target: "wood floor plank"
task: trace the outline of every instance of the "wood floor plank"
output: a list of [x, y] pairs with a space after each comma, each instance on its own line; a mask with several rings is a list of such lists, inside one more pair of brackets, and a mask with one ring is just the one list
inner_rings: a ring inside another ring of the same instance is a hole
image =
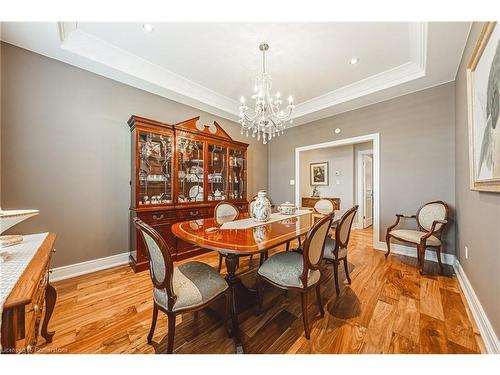
[[477, 353], [478, 349], [475, 339], [475, 335], [470, 321], [469, 321], [465, 307], [459, 294], [448, 289], [441, 289], [442, 304], [444, 307], [445, 325], [446, 333], [448, 340], [467, 348]]
[[420, 335], [419, 339], [420, 345], [420, 353], [425, 354], [430, 354], [447, 353], [448, 349], [445, 331], [445, 325], [443, 321], [424, 314], [420, 314]]
[[420, 297], [420, 307], [421, 313], [443, 321], [444, 319], [444, 314], [443, 310], [440, 290], [439, 285], [435, 280], [428, 278], [424, 278], [421, 280]]
[[367, 328], [368, 328], [360, 352], [366, 354], [379, 354], [388, 353], [391, 342], [393, 332], [392, 329], [395, 319], [395, 306], [382, 301], [378, 301], [374, 310], [372, 318]]
[[[311, 340], [305, 339], [299, 293], [290, 291], [287, 295], [272, 286], [266, 287], [263, 313], [256, 317], [252, 309], [240, 314], [243, 343], [254, 353], [456, 353], [468, 353], [485, 348], [477, 331], [456, 277], [440, 276], [435, 265], [426, 263], [427, 274], [420, 276], [414, 258], [396, 255], [385, 258], [384, 253], [373, 249], [373, 241], [370, 229], [352, 231], [348, 250], [348, 264], [352, 282], [349, 286], [342, 266], [339, 271], [341, 294], [336, 296], [331, 263], [321, 266], [321, 294], [326, 316], [321, 318], [312, 292], [309, 297], [308, 316], [311, 327]], [[148, 272], [135, 273], [127, 266], [122, 266], [54, 283], [59, 297], [48, 329], [56, 331], [53, 342], [48, 345], [39, 337], [39, 353], [163, 353], [166, 349], [167, 321], [165, 314], [159, 313], [152, 346], [146, 342], [152, 315], [152, 285]], [[177, 315], [174, 353], [234, 353], [234, 341], [226, 335], [221, 318], [208, 309], [200, 311], [197, 318], [192, 314]], [[248, 258], [243, 258], [237, 272], [247, 286], [252, 286], [255, 280], [259, 257], [250, 262]], [[218, 257], [216, 253], [207, 253], [191, 259], [217, 267]], [[283, 246], [270, 252], [284, 251]]]

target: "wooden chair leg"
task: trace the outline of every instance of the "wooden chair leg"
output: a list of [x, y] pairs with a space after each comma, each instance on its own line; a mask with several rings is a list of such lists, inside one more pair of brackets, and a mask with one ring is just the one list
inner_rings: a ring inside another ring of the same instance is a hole
[[307, 290], [305, 290], [301, 292], [301, 298], [302, 310], [303, 320], [305, 335], [306, 339], [310, 339], [310, 331], [307, 313]]
[[149, 333], [147, 337], [147, 342], [149, 345], [152, 341], [156, 325], [158, 314], [158, 308], [156, 304], [157, 303], [154, 303], [153, 308], [153, 314], [152, 318], [151, 327]]
[[174, 343], [175, 329], [175, 325], [176, 321], [175, 314], [171, 313], [167, 313], [168, 321], [168, 331], [167, 350], [167, 354], [172, 354], [173, 352]]
[[265, 253], [260, 253], [260, 256], [259, 267], [262, 266], [262, 265], [264, 262], [266, 258], [265, 257]]
[[219, 253], [219, 259], [218, 270], [219, 274], [221, 272], [223, 257], [221, 253]]
[[321, 300], [320, 289], [320, 283], [318, 280], [318, 282], [315, 289], [316, 289], [316, 293], [317, 303], [320, 311], [321, 317], [324, 317], [324, 311]]
[[443, 267], [441, 257], [441, 246], [440, 246], [436, 248], [436, 253], [439, 267], [441, 275], [443, 272]]
[[386, 237], [387, 251], [385, 255], [386, 259], [388, 257], [391, 251], [390, 244], [390, 240], [391, 236], [390, 236], [389, 232], [387, 232]]
[[289, 240], [286, 244], [286, 249], [284, 250], [289, 251], [290, 246], [290, 242]]
[[303, 246], [301, 244], [301, 238], [299, 235], [298, 240], [299, 247]]
[[252, 263], [253, 259], [253, 255], [254, 254], [250, 255], [250, 263], [249, 267], [251, 268]]
[[340, 293], [340, 291], [338, 277], [338, 265], [339, 265], [338, 261], [335, 261], [334, 259], [333, 263], [334, 279], [335, 283], [336, 293], [338, 296]]
[[424, 273], [424, 269], [425, 251], [425, 246], [421, 245], [417, 245], [417, 251], [418, 255], [419, 269], [420, 274], [422, 274]]
[[349, 274], [348, 267], [347, 258], [346, 256], [343, 260], [344, 266], [346, 277], [347, 279], [349, 284], [351, 284], [351, 280]]

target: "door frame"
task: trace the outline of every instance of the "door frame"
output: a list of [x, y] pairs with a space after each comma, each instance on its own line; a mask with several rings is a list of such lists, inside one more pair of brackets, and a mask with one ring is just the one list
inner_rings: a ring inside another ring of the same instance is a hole
[[[361, 150], [356, 153], [355, 158], [357, 158], [357, 188], [357, 204], [359, 205], [359, 209], [357, 217], [357, 226], [360, 230], [364, 228], [363, 214], [362, 216], [361, 213], [364, 212], [364, 205], [365, 205], [363, 193], [364, 184], [363, 165], [363, 155], [372, 155], [372, 179], [374, 174], [373, 159], [373, 150]], [[375, 218], [372, 217], [372, 224]], [[373, 201], [374, 199], [374, 193], [373, 195]], [[374, 205], [374, 202], [371, 203]], [[375, 216], [375, 213], [372, 214]]]
[[[380, 238], [380, 153], [380, 133], [373, 133], [365, 135], [326, 142], [299, 147], [295, 148], [295, 205], [300, 208], [301, 204], [300, 189], [300, 153], [306, 151], [337, 146], [350, 145], [372, 141], [373, 143], [373, 227], [373, 242], [375, 246], [381, 243]], [[343, 210], [342, 201], [341, 203], [341, 207]]]

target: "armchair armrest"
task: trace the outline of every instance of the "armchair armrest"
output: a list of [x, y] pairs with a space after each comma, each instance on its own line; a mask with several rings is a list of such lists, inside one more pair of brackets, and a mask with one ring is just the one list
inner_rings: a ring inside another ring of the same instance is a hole
[[389, 232], [393, 230], [399, 223], [402, 217], [403, 218], [411, 218], [416, 219], [416, 215], [410, 215], [412, 216], [401, 214], [396, 214], [396, 220], [394, 224], [388, 227], [387, 232], [387, 236], [389, 233]]
[[436, 232], [436, 229], [435, 229], [438, 224], [440, 224], [443, 226], [447, 224], [449, 222], [446, 220], [434, 220], [432, 224], [431, 229], [421, 238], [421, 242], [426, 242], [424, 241], [432, 235], [432, 234]]

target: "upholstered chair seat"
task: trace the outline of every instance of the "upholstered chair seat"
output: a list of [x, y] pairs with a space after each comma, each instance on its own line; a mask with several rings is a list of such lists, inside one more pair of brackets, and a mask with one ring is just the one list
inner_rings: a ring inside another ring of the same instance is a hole
[[[424, 232], [415, 230], [401, 229], [393, 230], [388, 233], [397, 239], [405, 240], [412, 243], [419, 244], [423, 236], [425, 236], [428, 232]], [[432, 235], [426, 239], [426, 243], [430, 246], [441, 246], [441, 241], [436, 236]]]
[[[206, 303], [223, 292], [228, 288], [228, 284], [220, 274], [207, 264], [199, 262], [190, 262], [181, 265], [173, 269], [172, 287], [177, 298], [173, 306], [172, 311], [177, 311], [183, 309], [197, 307]], [[167, 309], [167, 305], [168, 297], [165, 289], [154, 288], [154, 300], [160, 306]]]
[[[335, 255], [334, 251], [335, 247], [336, 244], [334, 239], [327, 237], [325, 243], [324, 256], [322, 256], [326, 259], [333, 260], [335, 259]], [[347, 248], [341, 247], [343, 248], [339, 248], [338, 255], [338, 259], [345, 258], [347, 255]]]
[[[302, 288], [302, 284], [300, 277], [303, 272], [303, 255], [297, 252], [281, 252], [272, 256], [262, 264], [258, 271], [258, 274], [279, 285]], [[318, 282], [320, 278], [320, 270], [310, 270], [307, 284], [312, 285]]]

